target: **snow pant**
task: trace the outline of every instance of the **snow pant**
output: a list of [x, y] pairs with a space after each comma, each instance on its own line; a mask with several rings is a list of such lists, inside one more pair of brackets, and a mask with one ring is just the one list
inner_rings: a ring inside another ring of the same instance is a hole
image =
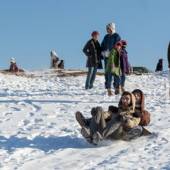
[[90, 126], [91, 136], [97, 132], [99, 132], [101, 135], [103, 139], [107, 139], [115, 130], [119, 128], [120, 124], [121, 124], [117, 117], [119, 116], [117, 115], [113, 115], [111, 120], [108, 121], [105, 117], [103, 109], [100, 107], [95, 107], [97, 108], [93, 108], [91, 112], [92, 112], [91, 115], [92, 113], [92, 118], [90, 122]]
[[[111, 84], [109, 84], [110, 83], [110, 81], [112, 81], [112, 75], [109, 73], [106, 72], [107, 64], [108, 63], [108, 58], [104, 58], [104, 66], [105, 66], [105, 87], [107, 89], [111, 88]], [[110, 79], [111, 79], [111, 80]], [[110, 86], [109, 86], [110, 85]]]
[[88, 67], [88, 71], [85, 85], [85, 89], [89, 89], [93, 88], [93, 83], [94, 83], [97, 71], [97, 67]]
[[115, 89], [118, 89], [120, 85], [121, 81], [120, 76], [114, 75], [114, 83], [113, 84]]
[[106, 128], [106, 121], [104, 117], [104, 112], [102, 108], [103, 107], [95, 107], [97, 108], [93, 108], [91, 112], [92, 112], [91, 115], [92, 113], [92, 118], [90, 122], [90, 126], [88, 127], [90, 127], [91, 135], [92, 135], [98, 131], [99, 133], [103, 133], [102, 132], [104, 128], [105, 126]]
[[120, 83], [121, 87], [124, 87], [125, 85], [125, 81], [126, 79], [125, 74], [122, 74], [120, 77]]

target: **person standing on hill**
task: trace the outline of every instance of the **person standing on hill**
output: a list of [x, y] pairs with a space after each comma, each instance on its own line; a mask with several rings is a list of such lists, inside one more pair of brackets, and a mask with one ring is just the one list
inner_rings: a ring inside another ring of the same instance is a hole
[[169, 41], [168, 50], [168, 56], [167, 54], [168, 58], [168, 67], [170, 70], [170, 43]]
[[117, 42], [121, 40], [121, 38], [117, 32], [116, 34], [116, 30], [115, 23], [110, 23], [106, 25], [106, 28], [107, 34], [105, 35], [101, 44], [102, 55], [104, 59], [105, 71], [105, 87], [106, 89], [110, 88], [108, 86], [108, 81], [110, 78], [109, 76], [111, 75], [107, 74], [106, 70], [108, 59], [109, 54], [110, 52]]
[[120, 78], [121, 74], [120, 59], [120, 54], [122, 46], [122, 45], [121, 41], [120, 41], [115, 44], [115, 45], [112, 49], [109, 55], [106, 68], [106, 73], [108, 76], [107, 84], [107, 88], [108, 96], [114, 95], [113, 94], [111, 89], [112, 79], [112, 75], [114, 78], [114, 83], [115, 95], [116, 95], [120, 93], [120, 83], [121, 79]]
[[89, 89], [93, 88], [93, 83], [94, 83], [97, 71], [97, 69], [102, 69], [101, 56], [101, 48], [100, 44], [98, 40], [99, 36], [99, 32], [98, 31], [94, 31], [91, 33], [91, 37], [92, 37], [85, 45], [83, 49], [84, 54], [87, 56], [87, 61], [86, 66], [88, 69], [88, 71], [85, 85], [85, 89]]

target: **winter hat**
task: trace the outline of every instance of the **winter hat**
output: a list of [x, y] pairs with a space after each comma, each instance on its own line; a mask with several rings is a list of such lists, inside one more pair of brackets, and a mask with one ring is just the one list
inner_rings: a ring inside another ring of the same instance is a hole
[[121, 46], [122, 48], [122, 43], [123, 42], [119, 41], [115, 44], [114, 48], [115, 47]]
[[116, 23], [110, 23], [106, 25], [106, 29], [110, 29], [112, 32], [116, 29], [115, 24]]
[[122, 46], [126, 46], [127, 45], [127, 41], [125, 40], [121, 40]]
[[91, 34], [92, 38], [93, 37], [100, 34], [99, 33], [98, 31], [93, 31]]
[[50, 56], [56, 56], [57, 57], [58, 56], [56, 52], [54, 51], [56, 50], [52, 50], [50, 54], [52, 55]]
[[14, 59], [13, 56], [10, 60], [11, 63], [16, 63], [15, 57]]

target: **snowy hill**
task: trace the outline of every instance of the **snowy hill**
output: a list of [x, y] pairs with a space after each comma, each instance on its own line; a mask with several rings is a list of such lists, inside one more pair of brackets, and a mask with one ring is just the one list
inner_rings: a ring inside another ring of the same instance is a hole
[[130, 142], [120, 141], [107, 141], [102, 143], [98, 146], [94, 146], [87, 143], [82, 137], [80, 133], [80, 128], [75, 119], [74, 113], [79, 110], [89, 117], [91, 108], [95, 106], [102, 106], [105, 110], [110, 105], [117, 105], [120, 98], [120, 96], [107, 97], [104, 87], [104, 76], [97, 76], [94, 89], [86, 91], [84, 88], [85, 76], [71, 77], [58, 77], [53, 74], [41, 72], [30, 73], [38, 76], [31, 77], [23, 77], [12, 75], [8, 75], [0, 74], [0, 108], [1, 112], [0, 117], [0, 169], [3, 170], [55, 170], [65, 170], [69, 169], [73, 170], [102, 169], [121, 169], [138, 170], [147, 169], [151, 170], [162, 169], [170, 169], [170, 100], [168, 94], [169, 93], [168, 74], [157, 75], [153, 74], [138, 76], [133, 75], [127, 77], [126, 89], [131, 91], [137, 87], [144, 91], [146, 97], [145, 101], [146, 107], [151, 113], [151, 122], [147, 129], [156, 133], [157, 137], [141, 137]]

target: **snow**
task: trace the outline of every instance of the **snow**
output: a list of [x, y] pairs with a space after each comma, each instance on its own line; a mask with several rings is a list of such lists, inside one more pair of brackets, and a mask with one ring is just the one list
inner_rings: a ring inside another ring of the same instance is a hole
[[116, 96], [108, 97], [104, 88], [104, 76], [97, 76], [93, 90], [84, 90], [85, 76], [71, 77], [58, 77], [53, 73], [50, 74], [50, 70], [38, 71], [30, 72], [35, 76], [29, 77], [0, 74], [0, 108], [1, 112], [0, 117], [0, 169], [3, 170], [56, 170], [69, 169], [73, 170], [116, 169], [142, 170], [143, 169], [153, 170], [160, 169], [170, 169], [170, 108], [169, 89], [168, 76], [167, 72], [160, 74], [151, 74], [138, 76], [132, 75], [127, 77], [126, 85], [126, 89], [131, 91], [139, 87], [144, 93], [146, 98], [145, 100], [146, 108], [151, 114], [151, 123], [147, 128], [156, 134], [154, 137], [141, 137], [135, 140], [129, 142], [123, 141], [105, 141], [100, 143], [98, 147], [88, 144], [80, 134], [80, 127], [75, 118], [75, 112], [79, 110], [87, 117], [90, 117], [90, 111], [92, 107], [101, 106], [106, 110], [109, 105], [117, 105], [121, 96]]

